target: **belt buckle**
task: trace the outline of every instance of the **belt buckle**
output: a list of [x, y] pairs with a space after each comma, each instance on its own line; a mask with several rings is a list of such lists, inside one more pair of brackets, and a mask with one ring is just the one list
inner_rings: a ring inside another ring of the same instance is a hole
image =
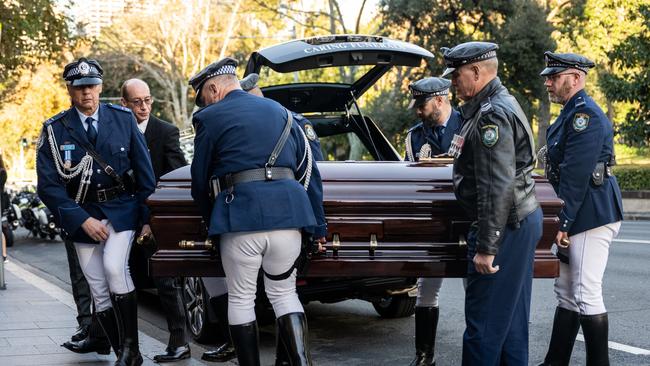
[[108, 200], [106, 192], [106, 190], [101, 190], [97, 191], [97, 198], [98, 202], [103, 203], [101, 202], [105, 202]]

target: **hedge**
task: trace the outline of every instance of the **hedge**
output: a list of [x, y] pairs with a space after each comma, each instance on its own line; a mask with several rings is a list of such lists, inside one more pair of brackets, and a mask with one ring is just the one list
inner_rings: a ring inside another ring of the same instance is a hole
[[620, 165], [618, 166], [614, 166], [613, 172], [617, 179], [622, 191], [627, 191], [650, 190], [650, 165]]

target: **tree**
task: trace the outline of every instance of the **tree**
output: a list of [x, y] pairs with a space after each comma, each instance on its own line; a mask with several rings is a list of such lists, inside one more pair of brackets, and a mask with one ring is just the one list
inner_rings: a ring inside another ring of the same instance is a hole
[[629, 16], [634, 20], [642, 20], [642, 29], [637, 33], [630, 35], [607, 54], [611, 62], [613, 71], [601, 76], [600, 85], [607, 97], [613, 100], [632, 103], [633, 107], [627, 114], [624, 121], [619, 127], [619, 131], [622, 135], [626, 144], [636, 146], [647, 146], [650, 141], [650, 5], [642, 5]]
[[537, 76], [543, 67], [543, 52], [554, 47], [551, 37], [552, 26], [546, 21], [547, 10], [535, 1], [520, 0], [510, 1], [434, 0], [417, 1], [399, 0], [381, 0], [380, 7], [383, 21], [382, 33], [390, 36], [417, 44], [432, 51], [437, 57], [428, 63], [428, 70], [406, 70], [398, 70], [393, 89], [384, 92], [377, 106], [382, 109], [391, 109], [393, 117], [391, 126], [385, 126], [387, 130], [398, 133], [412, 123], [412, 119], [402, 119], [407, 115], [401, 112], [406, 104], [406, 80], [412, 80], [431, 75], [438, 75], [444, 70], [444, 61], [439, 51], [441, 47], [450, 47], [463, 42], [474, 40], [492, 41], [499, 43], [500, 74], [503, 82], [517, 98], [528, 116], [535, 116], [537, 120], [545, 117], [534, 113], [536, 107], [548, 100], [542, 82]]
[[64, 16], [54, 10], [54, 0], [23, 0], [21, 1], [0, 1], [0, 24], [1, 28], [0, 47], [0, 84], [4, 83], [15, 72], [18, 67], [26, 68], [38, 64], [40, 60], [50, 60], [58, 56], [60, 51], [69, 43], [69, 34]]

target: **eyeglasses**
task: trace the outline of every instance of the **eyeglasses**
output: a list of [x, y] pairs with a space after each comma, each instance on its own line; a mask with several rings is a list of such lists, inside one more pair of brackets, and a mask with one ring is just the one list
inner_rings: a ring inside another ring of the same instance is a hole
[[154, 100], [154, 98], [152, 97], [146, 97], [143, 99], [138, 99], [130, 100], [128, 101], [136, 106], [141, 106], [144, 104], [148, 105], [146, 106], [150, 106], [153, 104]]
[[560, 73], [548, 76], [545, 76], [544, 79], [545, 81], [549, 81], [554, 82], [558, 80], [561, 76], [568, 75], [574, 75], [579, 77], [580, 76], [579, 74], [574, 72], [569, 72], [571, 73]]

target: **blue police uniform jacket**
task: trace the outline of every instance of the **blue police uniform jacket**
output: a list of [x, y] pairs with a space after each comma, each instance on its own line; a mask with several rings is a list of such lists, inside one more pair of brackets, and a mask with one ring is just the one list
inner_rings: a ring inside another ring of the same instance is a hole
[[[273, 100], [258, 97], [241, 90], [233, 90], [217, 103], [209, 105], [194, 114], [193, 120], [196, 130], [194, 156], [191, 169], [192, 175], [192, 195], [209, 227], [208, 234], [215, 235], [231, 232], [254, 231], [296, 228], [302, 228], [318, 237], [326, 236], [326, 226], [322, 202], [322, 185], [317, 166], [314, 161], [311, 180], [307, 192], [298, 180], [290, 179], [249, 182], [238, 184], [231, 190], [234, 197], [231, 202], [226, 203], [227, 191], [221, 191], [212, 204], [210, 197], [210, 181], [212, 177], [222, 177], [228, 174], [264, 167], [284, 128], [287, 116], [286, 109]], [[306, 147], [300, 123], [293, 123], [290, 135], [274, 166], [291, 168], [299, 178], [305, 165], [298, 169]]]
[[[78, 113], [74, 107], [59, 114], [45, 122], [39, 143], [37, 159], [37, 191], [40, 198], [54, 215], [56, 221], [65, 231], [68, 238], [74, 242], [95, 243], [81, 228], [82, 223], [90, 217], [108, 220], [116, 232], [135, 229], [140, 225], [149, 221], [149, 213], [145, 201], [155, 188], [155, 179], [144, 136], [137, 127], [135, 118], [129, 109], [111, 104], [99, 104], [98, 131], [95, 149], [105, 162], [113, 168], [118, 175], [122, 176], [128, 169], [134, 170], [137, 186], [135, 194], [125, 192], [115, 199], [101, 203], [93, 202], [76, 203], [66, 190], [66, 184], [73, 184], [75, 196], [77, 191], [78, 178], [67, 182], [58, 174], [53, 157], [46, 129], [49, 124], [52, 128], [57, 144], [56, 149], [63, 159], [64, 155], [59, 148], [64, 145], [74, 146], [71, 155], [72, 167], [76, 166], [87, 152], [75, 140], [62, 122], [65, 117], [70, 129], [85, 143], [90, 144]], [[98, 190], [114, 187], [118, 184], [94, 160], [88, 195]]]
[[[421, 121], [410, 129], [409, 129], [407, 137], [410, 136], [411, 141], [412, 153], [417, 162], [419, 159], [419, 151], [426, 142], [431, 146], [431, 152], [432, 156], [447, 153], [450, 147], [454, 134], [459, 134], [460, 132], [462, 119], [460, 113], [454, 109], [452, 109], [449, 119], [443, 133], [441, 146], [433, 129], [426, 126]], [[408, 152], [405, 157], [406, 161], [410, 160]]]
[[611, 123], [601, 109], [582, 89], [567, 102], [556, 120], [547, 130], [547, 153], [549, 169], [559, 171], [559, 179], [549, 179], [559, 197], [564, 201], [564, 206], [559, 215], [560, 221], [560, 230], [573, 235], [604, 225], [622, 220], [623, 215], [620, 189], [615, 176], [605, 177], [602, 185], [596, 186], [592, 181], [592, 174], [598, 162], [608, 163], [613, 153], [613, 129]]

